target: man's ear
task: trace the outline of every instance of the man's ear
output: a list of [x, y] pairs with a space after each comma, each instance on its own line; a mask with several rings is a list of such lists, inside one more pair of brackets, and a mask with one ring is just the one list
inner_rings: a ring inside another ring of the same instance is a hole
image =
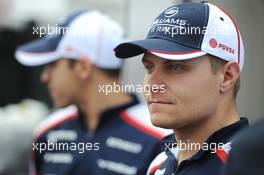
[[77, 64], [75, 66], [75, 70], [78, 75], [81, 79], [88, 79], [90, 76], [92, 72], [93, 66], [93, 65], [89, 58], [85, 57], [80, 57], [79, 59], [78, 57]]
[[223, 93], [224, 93], [234, 88], [235, 84], [238, 79], [240, 75], [240, 68], [237, 62], [233, 61], [229, 61], [231, 62], [227, 62], [222, 68], [223, 77], [220, 88], [220, 92]]

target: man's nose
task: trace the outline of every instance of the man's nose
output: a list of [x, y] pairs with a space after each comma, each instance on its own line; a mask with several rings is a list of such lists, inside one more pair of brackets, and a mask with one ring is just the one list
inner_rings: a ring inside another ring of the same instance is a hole
[[163, 76], [162, 78], [162, 74], [159, 70], [155, 70], [155, 68], [151, 73], [146, 76], [144, 80], [144, 85], [147, 85], [148, 86], [147, 90], [153, 94], [158, 93], [163, 92], [165, 87], [166, 87], [164, 81]]

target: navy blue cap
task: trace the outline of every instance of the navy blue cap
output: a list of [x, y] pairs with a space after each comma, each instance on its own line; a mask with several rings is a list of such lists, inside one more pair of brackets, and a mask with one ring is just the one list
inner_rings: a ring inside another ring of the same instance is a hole
[[[22, 45], [17, 48], [17, 50], [27, 52], [34, 54], [34, 53], [39, 54], [43, 54], [51, 52], [54, 52], [59, 44], [65, 33], [63, 32], [59, 32], [52, 35], [47, 35], [44, 37], [33, 41]], [[82, 11], [72, 14], [66, 18], [60, 23], [58, 24], [57, 28], [60, 29], [67, 29], [70, 23], [78, 16], [85, 12], [86, 11]]]
[[177, 30], [180, 32], [180, 27], [189, 27], [193, 26], [198, 27], [202, 29], [207, 26], [209, 9], [208, 5], [204, 3], [182, 3], [184, 4], [175, 5], [164, 10], [154, 21], [145, 40], [141, 40], [123, 43], [119, 45], [115, 48], [116, 56], [120, 58], [126, 58], [136, 56], [145, 52], [149, 52], [172, 53], [190, 53], [200, 51], [203, 39], [203, 33], [181, 34], [176, 34]]
[[126, 58], [136, 56], [145, 53], [150, 53], [164, 59], [173, 60], [185, 60], [194, 58], [209, 54], [213, 55], [226, 61], [235, 61], [240, 66], [240, 70], [242, 70], [244, 61], [244, 48], [241, 35], [236, 24], [232, 17], [221, 8], [209, 3], [184, 3], [172, 6], [163, 11], [153, 22], [150, 28], [146, 39], [120, 43], [115, 49], [116, 56], [120, 58]]
[[[59, 56], [56, 51], [65, 34], [66, 33], [69, 26], [74, 19], [80, 15], [86, 12], [87, 11], [79, 11], [70, 15], [63, 20], [57, 25], [56, 24], [56, 28], [60, 30], [59, 32], [55, 32], [51, 34], [47, 34], [43, 37], [27, 43], [21, 45], [16, 48], [16, 58], [25, 65], [40, 65], [43, 63], [48, 63], [53, 61], [59, 57]], [[32, 57], [34, 57], [35, 61], [31, 59], [29, 62], [28, 57]], [[27, 58], [27, 59], [24, 59], [24, 57], [27, 57]], [[23, 57], [21, 56], [23, 53]]]
[[[47, 27], [48, 34], [43, 38], [36, 40], [18, 47], [15, 53], [15, 56], [18, 62], [26, 66], [37, 66], [47, 64], [62, 58], [67, 59], [81, 59], [86, 58], [90, 60], [93, 64], [99, 68], [112, 69], [119, 69], [122, 65], [122, 60], [118, 59], [114, 56], [113, 49], [115, 46], [125, 40], [123, 28], [114, 20], [107, 15], [97, 10], [91, 10], [89, 11], [84, 11], [72, 14], [63, 20], [63, 22], [51, 28]], [[52, 28], [52, 31], [48, 30]]]

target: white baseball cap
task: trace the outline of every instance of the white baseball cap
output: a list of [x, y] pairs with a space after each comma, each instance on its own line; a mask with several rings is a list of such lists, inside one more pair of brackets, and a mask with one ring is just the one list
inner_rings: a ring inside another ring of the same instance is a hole
[[143, 53], [150, 53], [162, 58], [170, 60], [186, 60], [202, 56], [206, 54], [210, 54], [227, 61], [236, 61], [240, 67], [240, 71], [242, 71], [244, 60], [244, 48], [241, 35], [235, 22], [231, 16], [227, 14], [224, 10], [210, 3], [184, 3], [172, 6], [163, 11], [154, 21], [151, 26], [146, 39], [122, 43], [118, 45], [115, 49], [116, 56], [120, 58], [126, 58], [136, 56]]
[[124, 32], [121, 26], [115, 21], [105, 14], [99, 11], [94, 10], [92, 11], [86, 11], [75, 13], [67, 17], [63, 22], [56, 26], [55, 32], [53, 34], [49, 34], [44, 37], [22, 45], [18, 47], [15, 53], [16, 59], [22, 64], [28, 66], [34, 66], [46, 64], [57, 60], [61, 58], [72, 59], [78, 59], [85, 56], [90, 59], [93, 64], [100, 68], [113, 69], [119, 69], [122, 65], [122, 61], [115, 56], [113, 50], [116, 45], [124, 41]]

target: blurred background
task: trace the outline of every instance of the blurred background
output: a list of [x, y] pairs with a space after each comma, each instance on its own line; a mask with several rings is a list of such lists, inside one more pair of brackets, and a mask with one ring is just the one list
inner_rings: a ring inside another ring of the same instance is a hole
[[[27, 151], [30, 145], [31, 135], [33, 127], [50, 113], [52, 105], [45, 88], [39, 81], [39, 77], [42, 67], [26, 68], [18, 64], [14, 57], [14, 50], [18, 45], [39, 37], [33, 34], [33, 27], [40, 26], [54, 25], [58, 20], [76, 10], [89, 9], [99, 9], [105, 12], [118, 21], [124, 26], [127, 36], [131, 39], [142, 39], [146, 36], [149, 27], [156, 16], [164, 9], [173, 4], [184, 2], [202, 2], [195, 0], [107, 0], [15, 0], [0, 0], [0, 175], [15, 174], [27, 174]], [[264, 115], [264, 57], [262, 52], [264, 49], [264, 36], [263, 32], [264, 24], [264, 0], [207, 0], [225, 9], [235, 18], [243, 39], [245, 50], [245, 63], [241, 78], [242, 82], [237, 101], [240, 114], [249, 118], [252, 123]], [[122, 74], [122, 82], [132, 84], [142, 84], [144, 72], [140, 59], [127, 59]], [[143, 98], [142, 94], [139, 95]]]

